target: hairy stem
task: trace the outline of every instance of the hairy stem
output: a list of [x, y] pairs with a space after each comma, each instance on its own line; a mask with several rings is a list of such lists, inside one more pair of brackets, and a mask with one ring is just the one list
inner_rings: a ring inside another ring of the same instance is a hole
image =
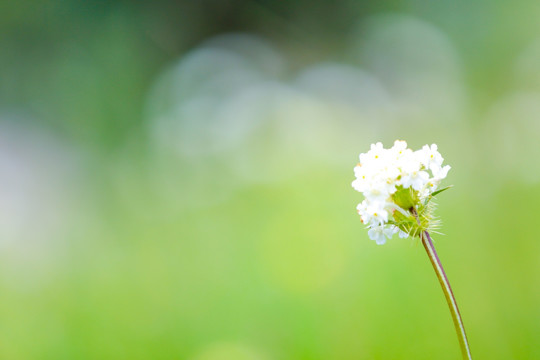
[[[422, 242], [436, 274], [448, 304], [449, 308], [458, 337], [463, 359], [468, 360], [472, 359], [466, 334], [462, 319], [459, 310], [457, 302], [454, 297], [452, 289], [436, 251], [431, 238], [427, 231], [423, 231], [420, 235]], [[411, 212], [419, 223], [418, 215], [415, 209], [411, 207]]]

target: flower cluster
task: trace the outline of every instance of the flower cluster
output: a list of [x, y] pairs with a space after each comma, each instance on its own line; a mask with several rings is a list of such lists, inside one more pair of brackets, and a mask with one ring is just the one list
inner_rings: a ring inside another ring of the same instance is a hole
[[433, 209], [432, 197], [443, 190], [437, 190], [441, 181], [448, 173], [450, 166], [442, 166], [443, 158], [437, 149], [436, 143], [430, 146], [426, 145], [421, 150], [413, 151], [407, 147], [407, 142], [397, 140], [392, 148], [385, 150], [380, 142], [371, 145], [371, 149], [366, 153], [360, 154], [360, 162], [354, 169], [356, 178], [352, 183], [353, 188], [363, 194], [366, 199], [356, 207], [362, 221], [369, 228], [368, 236], [379, 244], [384, 244], [387, 238], [391, 238], [393, 234], [398, 233], [400, 237], [419, 236], [421, 232], [432, 228], [435, 224], [432, 213]]

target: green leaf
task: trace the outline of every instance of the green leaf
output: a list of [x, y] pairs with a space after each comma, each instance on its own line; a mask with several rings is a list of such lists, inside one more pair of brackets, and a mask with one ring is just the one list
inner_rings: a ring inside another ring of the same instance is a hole
[[454, 186], [453, 185], [449, 185], [451, 186], [448, 186], [442, 189], [436, 191], [431, 194], [431, 197], [433, 197], [446, 190], [447, 190]]

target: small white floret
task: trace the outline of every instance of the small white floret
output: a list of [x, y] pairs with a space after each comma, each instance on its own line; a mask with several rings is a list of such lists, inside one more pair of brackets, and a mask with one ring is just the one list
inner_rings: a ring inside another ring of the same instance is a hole
[[432, 144], [431, 147], [424, 145], [420, 152], [420, 158], [423, 165], [427, 168], [432, 170], [435, 168], [440, 168], [444, 159], [438, 151], [438, 148], [436, 144]]
[[405, 175], [404, 175], [401, 181], [403, 185], [403, 187], [407, 188], [411, 187], [415, 190], [419, 191], [425, 187], [429, 180], [429, 174], [424, 171], [414, 171], [410, 173]]
[[373, 227], [368, 230], [368, 235], [370, 239], [375, 241], [379, 245], [383, 245], [386, 241], [387, 238], [391, 238], [393, 234], [393, 233], [392, 229], [388, 228], [383, 227], [385, 226], [375, 226], [377, 227]]

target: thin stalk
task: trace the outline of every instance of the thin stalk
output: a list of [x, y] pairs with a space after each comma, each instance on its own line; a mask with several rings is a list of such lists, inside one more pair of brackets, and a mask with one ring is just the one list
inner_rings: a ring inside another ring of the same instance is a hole
[[[463, 359], [468, 360], [472, 360], [471, 354], [463, 322], [459, 310], [457, 302], [455, 299], [451, 286], [436, 251], [431, 238], [427, 231], [423, 231], [420, 235], [422, 242], [436, 274], [448, 304], [449, 308], [458, 337]], [[411, 207], [411, 211], [419, 223], [418, 215], [415, 209]]]
[[451, 286], [436, 251], [428, 231], [424, 231], [421, 235], [422, 242], [434, 269], [448, 304], [453, 321], [458, 337], [463, 358], [468, 360], [472, 359], [466, 334], [463, 322], [459, 310], [458, 305], [453, 294]]

